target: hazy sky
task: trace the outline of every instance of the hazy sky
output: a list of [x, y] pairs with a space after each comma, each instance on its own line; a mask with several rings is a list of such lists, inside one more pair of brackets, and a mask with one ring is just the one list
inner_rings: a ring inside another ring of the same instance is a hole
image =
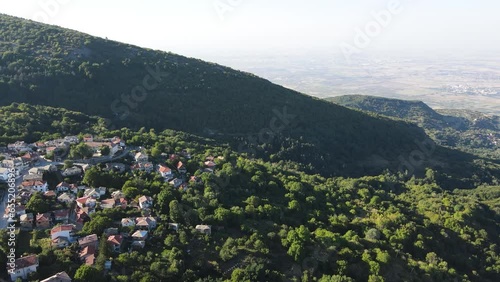
[[392, 13], [390, 22], [378, 31], [373, 29], [376, 35], [369, 37], [370, 41], [362, 50], [406, 50], [410, 49], [468, 51], [500, 50], [500, 38], [498, 29], [500, 25], [500, 0], [395, 0], [240, 0], [145, 0], [141, 1], [119, 0], [0, 0], [0, 12], [25, 18], [37, 20], [132, 44], [189, 55], [201, 54], [206, 51], [223, 53], [230, 50], [295, 50], [324, 48], [338, 51], [342, 42], [355, 47], [356, 27], [364, 31], [374, 18], [373, 12], [386, 11], [390, 2], [399, 2], [401, 7], [396, 14]]

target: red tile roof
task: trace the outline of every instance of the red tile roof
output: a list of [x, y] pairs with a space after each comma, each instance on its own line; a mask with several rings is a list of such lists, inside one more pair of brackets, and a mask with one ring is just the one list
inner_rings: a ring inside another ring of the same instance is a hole
[[209, 167], [213, 167], [217, 165], [212, 161], [206, 161], [204, 164]]
[[94, 244], [98, 241], [98, 238], [96, 234], [93, 234], [79, 239], [78, 241], [79, 245], [83, 245]]
[[31, 254], [33, 255], [30, 255], [16, 259], [16, 269], [26, 268], [38, 264], [38, 258], [35, 254]]
[[36, 186], [41, 186], [45, 184], [46, 182], [41, 181], [37, 180], [26, 180], [28, 181], [23, 181], [21, 185], [25, 187]]
[[139, 203], [140, 203], [152, 200], [152, 198], [148, 196], [143, 196], [138, 199]]
[[72, 225], [61, 225], [54, 227], [51, 231], [51, 235], [59, 232], [66, 231], [70, 231], [74, 229], [74, 226]]
[[123, 239], [124, 238], [120, 235], [112, 235], [108, 237], [107, 242], [111, 244], [118, 245], [120, 245], [122, 243]]
[[82, 197], [75, 200], [79, 203], [84, 204], [85, 204], [89, 198], [90, 197], [85, 196], [87, 197]]
[[50, 221], [50, 215], [49, 213], [45, 213], [43, 214], [37, 214], [36, 219], [36, 221]]
[[63, 209], [65, 210], [60, 210], [54, 211], [54, 214], [56, 218], [67, 217], [69, 216], [69, 210], [67, 209]]
[[101, 205], [104, 204], [108, 205], [110, 204], [114, 205], [116, 201], [114, 200], [116, 199], [106, 199], [101, 201]]
[[44, 193], [44, 195], [48, 197], [55, 197], [56, 195], [57, 194], [53, 191], [51, 190]]
[[162, 172], [169, 172], [172, 170], [166, 166], [160, 165], [159, 171]]

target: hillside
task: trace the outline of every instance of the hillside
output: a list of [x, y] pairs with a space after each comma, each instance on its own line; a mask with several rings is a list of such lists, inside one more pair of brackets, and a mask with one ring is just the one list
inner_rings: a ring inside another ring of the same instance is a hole
[[426, 133], [434, 139], [438, 144], [458, 149], [491, 158], [500, 159], [500, 117], [467, 110], [451, 110], [443, 109], [435, 111], [421, 101], [409, 101], [379, 97], [356, 95], [334, 97], [325, 99], [333, 103], [355, 109], [412, 122], [426, 130]]
[[342, 96], [327, 98], [325, 100], [347, 107], [377, 113], [382, 115], [415, 121], [420, 125], [429, 123], [432, 120], [436, 120], [440, 119], [440, 115], [427, 105], [420, 101], [411, 101], [394, 99], [381, 97], [358, 95], [348, 95]]
[[33, 106], [25, 104], [14, 104], [9, 106], [0, 107], [0, 144], [4, 146], [8, 143], [12, 143], [19, 140], [30, 142], [61, 137], [65, 135], [73, 135], [91, 130], [105, 123], [104, 119], [96, 117], [92, 117], [79, 112], [69, 111], [62, 108], [57, 108], [42, 106]]
[[[426, 135], [418, 128], [403, 122], [395, 122], [346, 109], [284, 88], [252, 75], [214, 64], [169, 53], [146, 49], [107, 40], [65, 29], [1, 15], [0, 20], [0, 105], [8, 105], [13, 102], [21, 102], [59, 107], [109, 119], [111, 127], [152, 128], [159, 130], [168, 128], [213, 137], [233, 144], [235, 148], [263, 157], [294, 161], [302, 164], [312, 172], [319, 172], [325, 175], [360, 175], [379, 172], [388, 166], [373, 166], [370, 158], [375, 154], [387, 161], [389, 167], [395, 168], [399, 165], [398, 156], [414, 151], [414, 140], [426, 140]], [[146, 94], [140, 93], [147, 87]]]
[[[124, 282], [189, 281], [320, 281], [427, 281], [497, 281], [500, 274], [498, 197], [500, 187], [486, 186], [470, 190], [446, 191], [436, 181], [443, 177], [439, 171], [427, 170], [425, 177], [408, 179], [399, 174], [388, 172], [379, 175], [356, 178], [327, 178], [306, 173], [291, 164], [266, 162], [260, 159], [251, 159], [214, 140], [170, 130], [160, 132], [124, 129], [110, 131], [99, 127], [85, 129], [79, 136], [90, 132], [97, 140], [119, 136], [130, 147], [141, 148], [155, 166], [161, 164], [172, 169], [175, 178], [188, 182], [184, 188], [176, 188], [157, 172], [130, 171], [120, 172], [106, 169], [102, 164], [86, 169], [84, 176], [63, 180], [73, 184], [108, 188], [105, 195], [96, 199], [100, 203], [74, 234], [79, 237], [94, 234], [101, 240], [92, 267], [82, 263], [80, 242], [64, 247], [51, 247], [51, 229], [21, 230], [17, 237], [16, 257], [29, 253], [38, 255], [39, 265], [36, 273], [30, 274], [29, 281], [38, 281], [64, 270], [77, 282], [100, 281]], [[121, 225], [122, 219], [141, 217], [146, 212], [156, 220], [156, 226], [150, 230], [144, 248], [129, 249], [133, 240], [130, 236], [137, 228]], [[73, 209], [76, 205], [58, 202], [52, 197], [36, 192], [26, 204], [27, 212], [34, 214], [63, 209]], [[119, 190], [129, 204], [143, 195], [152, 197], [153, 206], [142, 211], [135, 206], [106, 208], [101, 204]], [[117, 250], [108, 248], [106, 231], [111, 226], [125, 238]], [[6, 265], [9, 237], [6, 230], [0, 230], [0, 263]], [[56, 172], [45, 172], [44, 178], [53, 189], [59, 182]], [[13, 105], [2, 112], [31, 111], [28, 105]], [[204, 171], [206, 159], [214, 159], [214, 171]], [[211, 231], [206, 235], [196, 230], [197, 225], [208, 225]], [[133, 153], [119, 161], [129, 165], [134, 163]], [[111, 269], [104, 271], [104, 263], [112, 257]], [[185, 165], [186, 172], [175, 169], [180, 161]], [[54, 108], [36, 107], [42, 114]], [[3, 266], [0, 275], [3, 279], [7, 270]], [[178, 223], [176, 231], [168, 223]], [[54, 135], [60, 130], [47, 128]]]

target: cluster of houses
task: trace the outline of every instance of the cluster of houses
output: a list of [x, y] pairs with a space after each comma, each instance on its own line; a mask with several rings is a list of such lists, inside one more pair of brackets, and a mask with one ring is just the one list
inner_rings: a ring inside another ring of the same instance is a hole
[[[37, 272], [37, 267], [38, 269], [39, 263], [38, 256], [34, 254], [30, 254], [19, 258], [15, 260], [16, 269], [8, 272], [10, 276], [12, 281], [16, 281], [19, 278], [25, 280], [27, 279], [30, 273]], [[71, 282], [72, 280], [67, 273], [63, 271], [55, 274], [47, 278], [39, 281], [42, 282]]]
[[137, 152], [134, 156], [135, 163], [129, 168], [133, 171], [143, 171], [149, 173], [150, 173], [154, 170], [154, 166], [152, 162], [149, 161], [149, 158], [147, 154], [143, 152]]
[[1, 161], [0, 166], [0, 181], [7, 181], [10, 168], [11, 169], [15, 169], [16, 176], [19, 176], [21, 171], [27, 169], [31, 165], [39, 160], [40, 156], [36, 153], [32, 152], [27, 152], [19, 157], [15, 157], [16, 154], [9, 152], [5, 152], [3, 155], [5, 159]]
[[85, 135], [83, 138], [83, 142], [92, 149], [93, 153], [94, 153], [94, 157], [100, 157], [102, 156], [101, 152], [101, 148], [105, 147], [109, 147], [110, 151], [109, 155], [112, 156], [116, 155], [116, 154], [124, 149], [126, 145], [124, 141], [120, 138], [118, 137], [114, 137], [110, 139], [97, 139], [95, 138], [91, 135]]
[[[95, 233], [79, 239], [75, 234], [82, 229], [85, 223], [91, 220], [90, 215], [98, 209], [125, 208], [132, 207], [141, 210], [142, 217], [128, 218], [123, 218], [120, 223], [123, 232], [111, 227], [105, 230], [106, 241], [113, 252], [119, 253], [125, 250], [141, 249], [146, 246], [151, 233], [158, 225], [157, 218], [150, 215], [154, 203], [152, 197], [143, 195], [129, 203], [122, 191], [118, 190], [108, 193], [107, 188], [103, 187], [94, 188], [61, 182], [54, 189], [50, 189], [42, 177], [45, 172], [51, 172], [59, 170], [53, 164], [45, 167], [35, 167], [29, 170], [29, 174], [23, 177], [23, 181], [18, 189], [16, 212], [22, 230], [43, 229], [50, 230], [51, 244], [53, 248], [63, 248], [77, 242], [79, 246], [78, 256], [82, 263], [89, 265], [94, 265], [98, 250], [99, 238]], [[3, 160], [0, 170], [0, 181], [8, 177], [8, 168], [12, 167], [21, 170], [28, 167], [39, 159], [38, 153], [45, 153], [60, 148], [64, 148], [81, 141], [75, 136], [69, 136], [64, 138], [41, 143], [27, 144], [20, 142], [9, 144], [8, 149], [14, 152], [28, 152], [22, 157]], [[201, 179], [195, 176], [188, 177], [187, 168], [179, 156], [190, 159], [191, 155], [184, 149], [180, 154], [163, 155], [171, 160], [172, 166], [161, 164], [156, 167], [161, 176], [176, 189], [186, 190], [189, 182], [201, 183]], [[68, 209], [60, 209], [40, 214], [26, 213], [25, 206], [35, 192], [40, 192], [46, 197], [52, 197]], [[95, 140], [91, 135], [83, 137], [83, 141], [92, 148], [97, 155], [103, 146], [109, 146], [112, 155], [125, 147], [125, 143], [118, 137], [107, 140]], [[30, 255], [18, 259], [18, 263], [15, 272], [11, 277], [14, 281], [18, 276], [25, 279], [29, 273], [35, 271], [38, 266], [38, 259], [36, 255]], [[145, 152], [137, 152], [133, 155], [135, 163], [129, 168], [133, 171], [142, 171], [150, 173], [155, 171], [155, 167]], [[64, 177], [82, 175], [86, 172], [87, 166], [75, 166], [66, 169], [60, 173]], [[215, 158], [209, 155], [204, 162], [204, 166], [201, 171], [213, 174], [216, 167]], [[64, 271], [41, 281], [72, 281]], [[108, 163], [105, 169], [123, 172], [127, 167], [120, 163]], [[208, 225], [196, 225], [195, 230], [201, 234], [211, 235], [212, 228]], [[180, 229], [179, 223], [168, 223], [168, 228], [176, 232]]]
[[[14, 167], [20, 170], [28, 167], [30, 163], [38, 161], [41, 155], [47, 155], [52, 153], [54, 156], [54, 160], [60, 161], [62, 157], [68, 153], [71, 145], [75, 145], [80, 143], [80, 139], [76, 136], [67, 136], [63, 138], [29, 144], [23, 141], [19, 141], [7, 145], [7, 156], [23, 154], [21, 157], [6, 158], [5, 162], [2, 162], [2, 167]], [[105, 139], [96, 139], [91, 135], [84, 136], [82, 141], [91, 148], [94, 154], [94, 157], [100, 157], [102, 148], [107, 146], [110, 150], [110, 155], [112, 156], [125, 149], [126, 144], [121, 138], [116, 137]]]

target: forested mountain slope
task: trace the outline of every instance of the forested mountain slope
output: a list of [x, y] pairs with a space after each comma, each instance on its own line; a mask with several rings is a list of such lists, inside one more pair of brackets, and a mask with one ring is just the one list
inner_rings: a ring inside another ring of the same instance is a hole
[[447, 109], [434, 110], [424, 103], [420, 101], [410, 101], [371, 96], [355, 95], [341, 96], [325, 99], [336, 104], [368, 112], [396, 118], [408, 121], [416, 124], [426, 130], [426, 133], [434, 139], [438, 144], [465, 151], [489, 158], [500, 159], [500, 117], [488, 115], [482, 113], [466, 110], [455, 109], [451, 110]]
[[[94, 37], [82, 33], [7, 16], [0, 15], [0, 105], [7, 105], [13, 102], [21, 102], [59, 107], [109, 119], [108, 127], [153, 128], [160, 130], [168, 128], [207, 136], [232, 144], [234, 149], [270, 160], [282, 160], [297, 162], [307, 171], [329, 176], [334, 175], [357, 176], [379, 173], [386, 169], [397, 172], [402, 166], [401, 158], [406, 158], [429, 139], [422, 129], [405, 122], [397, 122], [352, 110], [284, 88], [252, 75], [214, 64], [169, 53], [151, 50]], [[472, 156], [437, 148], [430, 157], [426, 157], [416, 170], [423, 173], [425, 167], [442, 167], [454, 172], [454, 167], [467, 168], [468, 176], [484, 171], [472, 164]]]

